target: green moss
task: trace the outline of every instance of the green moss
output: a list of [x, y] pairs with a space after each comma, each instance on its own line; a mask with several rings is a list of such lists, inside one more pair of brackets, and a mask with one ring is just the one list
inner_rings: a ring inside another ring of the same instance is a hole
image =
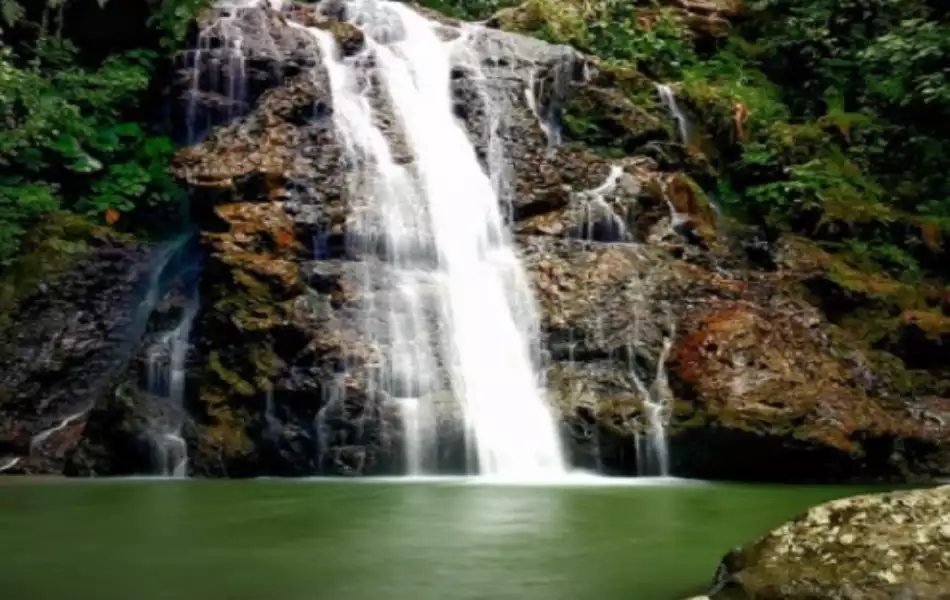
[[587, 87], [571, 97], [564, 109], [563, 120], [568, 133], [573, 139], [582, 141], [595, 148], [620, 150], [630, 152], [651, 140], [672, 138], [671, 132], [664, 124], [664, 120], [635, 104], [618, 89]]
[[864, 272], [854, 268], [839, 260], [835, 260], [829, 266], [827, 272], [827, 279], [845, 290], [858, 294], [869, 299], [878, 299], [902, 307], [911, 305], [917, 300], [919, 295], [916, 289], [892, 279], [883, 274]]
[[283, 361], [277, 356], [270, 344], [261, 343], [251, 346], [248, 351], [248, 358], [253, 368], [253, 379], [257, 389], [262, 390], [268, 389], [277, 373], [285, 366]]
[[207, 365], [208, 369], [219, 379], [231, 389], [241, 395], [246, 396], [253, 396], [256, 392], [255, 386], [251, 383], [243, 379], [237, 372], [224, 367], [221, 361], [221, 357], [219, 351], [213, 351], [209, 357]]
[[865, 354], [870, 358], [873, 371], [878, 377], [888, 382], [893, 388], [896, 393], [902, 397], [912, 397], [938, 393], [938, 383], [934, 376], [925, 371], [908, 369], [900, 359], [889, 353], [881, 351], [869, 351]]
[[21, 253], [14, 262], [0, 273], [0, 330], [9, 324], [7, 320], [13, 317], [18, 306], [39, 291], [40, 283], [49, 282], [68, 270], [78, 260], [89, 253], [92, 245], [115, 244], [131, 242], [133, 238], [95, 224], [83, 217], [67, 213], [54, 213], [40, 222], [24, 241]]
[[564, 43], [583, 46], [587, 35], [587, 21], [602, 2], [585, 3], [579, 0], [528, 0], [517, 6], [500, 11], [492, 19], [492, 24], [507, 31], [537, 36], [556, 43]]

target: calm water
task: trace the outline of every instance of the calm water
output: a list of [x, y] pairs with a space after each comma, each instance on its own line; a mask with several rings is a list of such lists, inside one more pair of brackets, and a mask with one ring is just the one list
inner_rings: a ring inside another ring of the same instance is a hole
[[233, 482], [128, 481], [101, 482], [23, 481], [0, 484], [0, 598], [15, 600], [390, 600], [679, 600], [704, 590], [722, 554], [733, 545], [755, 537], [815, 503], [864, 491], [856, 488], [689, 484], [594, 487], [512, 487], [466, 483], [335, 482], [268, 480]]

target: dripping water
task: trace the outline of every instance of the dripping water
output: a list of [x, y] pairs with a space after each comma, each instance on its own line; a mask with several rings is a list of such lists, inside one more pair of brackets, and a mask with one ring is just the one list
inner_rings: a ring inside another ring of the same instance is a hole
[[88, 409], [84, 409], [68, 416], [55, 425], [33, 436], [30, 442], [30, 454], [32, 454], [53, 435], [63, 430], [71, 424], [87, 414]]
[[659, 475], [664, 477], [670, 475], [668, 438], [666, 430], [673, 399], [668, 380], [666, 366], [673, 343], [673, 334], [664, 338], [663, 345], [657, 360], [656, 370], [651, 383], [648, 387], [638, 373], [634, 358], [634, 348], [638, 342], [637, 335], [628, 351], [629, 362], [628, 369], [630, 377], [642, 400], [641, 424], [645, 432], [638, 431], [635, 436], [637, 473], [641, 476]]
[[192, 324], [198, 308], [198, 297], [196, 289], [189, 292], [179, 321], [173, 329], [161, 335], [148, 351], [147, 378], [147, 391], [150, 397], [159, 399], [167, 405], [166, 416], [152, 434], [159, 474], [164, 476], [185, 477], [187, 468], [187, 446], [181, 434], [184, 409], [186, 362]]
[[198, 283], [201, 267], [193, 247], [194, 237], [186, 233], [167, 245], [165, 257], [152, 276], [146, 299], [145, 320], [153, 314], [160, 301], [172, 303], [178, 311], [173, 323], [152, 334], [149, 346], [145, 350], [145, 366], [144, 389], [150, 402], [154, 403], [154, 410], [148, 411], [151, 416], [148, 433], [152, 446], [156, 474], [168, 477], [185, 477], [187, 469], [187, 445], [182, 435], [182, 429], [185, 419], [186, 365], [193, 322], [199, 310]]
[[691, 139], [691, 124], [688, 117], [682, 110], [679, 105], [674, 91], [670, 85], [657, 83], [656, 87], [659, 97], [677, 123], [680, 142], [684, 145], [688, 145]]
[[583, 204], [582, 208], [584, 215], [582, 227], [582, 238], [591, 241], [625, 242], [631, 239], [626, 218], [618, 214], [607, 200], [607, 196], [614, 192], [624, 174], [623, 168], [617, 165], [612, 165], [605, 181], [598, 187], [579, 194], [579, 199]]
[[228, 123], [247, 112], [251, 92], [244, 46], [245, 41], [240, 22], [245, 15], [264, 4], [279, 12], [283, 4], [281, 0], [219, 0], [208, 10], [209, 23], [200, 31], [195, 45], [185, 56], [185, 65], [190, 74], [190, 83], [185, 100], [185, 143], [190, 145], [198, 142], [214, 127]]

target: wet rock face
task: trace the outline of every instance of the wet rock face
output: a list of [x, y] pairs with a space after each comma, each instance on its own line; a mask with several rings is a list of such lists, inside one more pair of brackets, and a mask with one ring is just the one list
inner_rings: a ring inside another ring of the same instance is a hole
[[664, 347], [676, 335], [672, 300], [680, 283], [662, 251], [632, 244], [602, 244], [585, 241], [538, 236], [522, 238], [522, 258], [536, 290], [541, 319], [542, 342], [547, 366], [546, 378], [550, 400], [561, 416], [563, 437], [573, 462], [584, 468], [612, 474], [637, 473], [636, 436], [645, 435], [650, 425], [643, 403], [664, 398], [666, 378], [661, 372], [665, 364]]
[[[452, 52], [451, 91], [455, 109], [487, 171], [493, 173], [540, 310], [538, 340], [550, 399], [561, 419], [563, 437], [575, 464], [608, 473], [635, 474], [645, 467], [642, 443], [657, 417], [670, 427], [672, 471], [682, 475], [760, 479], [896, 478], [945, 472], [950, 462], [947, 434], [938, 424], [947, 407], [939, 394], [917, 399], [875, 370], [875, 359], [813, 307], [795, 299], [795, 284], [810, 275], [770, 258], [766, 272], [750, 267], [717, 230], [717, 217], [694, 181], [677, 171], [675, 127], [644, 75], [609, 68], [571, 49], [496, 30], [462, 27], [446, 19], [438, 32]], [[330, 31], [344, 56], [366, 67], [359, 85], [370, 90], [378, 124], [398, 164], [413, 168], [414, 159], [358, 29], [331, 12], [296, 5], [284, 16], [258, 8], [228, 24], [274, 36], [274, 43], [246, 49], [249, 66], [261, 52], [260, 92], [239, 115], [178, 155], [175, 172], [192, 187], [207, 260], [195, 330], [189, 439], [193, 475], [345, 475], [403, 473], [404, 439], [397, 395], [411, 394], [434, 406], [442, 451], [433, 460], [442, 472], [464, 469], [466, 444], [460, 409], [444, 380], [397, 382], [387, 394], [376, 386], [391, 339], [367, 336], [369, 306], [394, 307], [393, 283], [373, 270], [388, 249], [372, 242], [372, 209], [365, 204], [359, 163], [347, 155], [332, 122], [335, 108], [317, 44], [286, 19]], [[597, 151], [618, 139], [626, 157], [610, 159]], [[594, 134], [571, 116], [588, 113]], [[439, 317], [425, 314], [434, 331]]]
[[805, 514], [773, 531], [758, 541], [733, 551], [723, 559], [714, 589], [710, 596], [711, 600], [896, 600], [900, 599], [937, 600], [950, 596], [950, 510], [950, 487], [927, 489], [842, 499], [812, 508]]
[[184, 238], [159, 246], [152, 254], [150, 270], [137, 312], [136, 323], [129, 335], [137, 337], [127, 345], [127, 363], [112, 379], [110, 388], [86, 415], [81, 439], [65, 465], [65, 474], [72, 476], [93, 476], [172, 475], [185, 461], [185, 437], [193, 437], [193, 427], [180, 391], [186, 389], [190, 382], [179, 377], [185, 374], [193, 352], [181, 329], [190, 325], [195, 306], [194, 290], [200, 267], [192, 245]]
[[[945, 386], [934, 382], [921, 393], [904, 366], [929, 367], [946, 359], [947, 317], [902, 303], [905, 290], [888, 281], [862, 280], [787, 240], [759, 248], [751, 265], [734, 249], [746, 241], [721, 235], [713, 208], [685, 171], [688, 153], [677, 143], [676, 126], [655, 96], [654, 83], [641, 73], [610, 67], [570, 49], [510, 33], [438, 19], [438, 34], [452, 54], [450, 80], [453, 108], [498, 192], [538, 307], [539, 364], [573, 464], [611, 474], [657, 473], [643, 443], [660, 422], [670, 434], [670, 464], [675, 475], [760, 480], [901, 479], [950, 473], [950, 405]], [[398, 165], [413, 169], [415, 160], [363, 36], [338, 2], [292, 5], [282, 14], [267, 7], [211, 10], [203, 15], [175, 87], [182, 139], [192, 144], [177, 155], [173, 171], [193, 192], [193, 212], [205, 261], [187, 361], [187, 392], [182, 409], [147, 391], [148, 348], [179, 321], [185, 304], [172, 292], [161, 297], [136, 345], [124, 341], [133, 323], [136, 288], [149, 268], [144, 248], [103, 236], [17, 308], [0, 335], [0, 472], [66, 472], [73, 475], [155, 473], [163, 469], [154, 431], [180, 428], [192, 476], [395, 474], [406, 471], [401, 398], [416, 397], [430, 407], [439, 445], [426, 467], [441, 472], [465, 472], [467, 443], [462, 411], [445, 376], [392, 382], [385, 393], [374, 383], [389, 375], [382, 364], [393, 342], [367, 308], [399, 310], [396, 284], [378, 269], [388, 249], [376, 239], [361, 158], [348, 154], [334, 124], [335, 108], [318, 42], [299, 25], [320, 29], [335, 40], [341, 57], [365, 67], [355, 84], [369, 91], [378, 126]], [[857, 301], [886, 314], [890, 333], [871, 347], [838, 313]], [[682, 9], [710, 19], [697, 21], [697, 35], [715, 35], [724, 2], [687, 2]], [[489, 24], [533, 31], [544, 16], [518, 9], [502, 13]], [[437, 334], [439, 315], [431, 309], [420, 316]], [[400, 34], [384, 27], [370, 34], [382, 39]]]
[[[771, 479], [770, 472], [779, 480], [836, 480], [858, 478], [902, 478], [911, 473], [945, 470], [938, 465], [946, 454], [947, 435], [936, 414], [932, 420], [920, 417], [921, 402], [908, 402], [874, 394], [873, 383], [861, 365], [861, 353], [851, 354], [825, 325], [819, 312], [809, 305], [778, 296], [752, 303], [744, 300], [709, 302], [683, 319], [684, 331], [671, 356], [675, 390], [693, 413], [675, 425], [677, 443], [681, 449], [679, 472], [700, 477], [747, 479]], [[715, 458], [702, 452], [708, 447], [716, 447]]]
[[[138, 298], [148, 267], [147, 251], [143, 246], [110, 238], [104, 232], [102, 236], [81, 243], [89, 245], [72, 256], [20, 300], [0, 334], [0, 466], [16, 461], [5, 473], [58, 473], [79, 442], [89, 411], [102, 398], [110, 393], [114, 380], [128, 360]], [[55, 257], [47, 256], [40, 260], [59, 261]]]
[[[194, 143], [202, 139], [213, 129], [248, 113], [264, 92], [281, 84], [284, 79], [308, 70], [314, 65], [315, 57], [309, 37], [303, 30], [289, 27], [279, 13], [267, 7], [253, 8], [221, 7], [207, 10], [199, 16], [190, 50], [181, 56], [174, 84], [173, 121], [178, 128], [177, 137], [186, 143]], [[314, 8], [307, 6], [299, 10], [307, 10], [311, 20], [321, 19]]]

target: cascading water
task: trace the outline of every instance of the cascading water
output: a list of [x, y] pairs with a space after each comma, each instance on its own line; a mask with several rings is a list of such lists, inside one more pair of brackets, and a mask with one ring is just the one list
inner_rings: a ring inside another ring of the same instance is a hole
[[165, 245], [159, 252], [159, 258], [150, 278], [148, 290], [139, 310], [142, 331], [137, 335], [137, 339], [144, 335], [147, 341], [143, 358], [145, 368], [143, 389], [150, 404], [147, 432], [152, 446], [154, 474], [169, 477], [185, 477], [187, 469], [187, 446], [182, 434], [182, 427], [185, 420], [185, 373], [191, 327], [199, 308], [198, 283], [200, 272], [196, 251], [191, 245], [195, 240], [191, 234], [183, 234]]
[[675, 92], [669, 85], [657, 83], [656, 86], [659, 97], [677, 123], [680, 142], [685, 145], [689, 143], [691, 138], [691, 124], [687, 115], [681, 109], [676, 98]]
[[[351, 198], [359, 202], [347, 230], [358, 252], [378, 258], [367, 260], [367, 290], [376, 282], [388, 281], [389, 297], [368, 300], [367, 333], [385, 349], [384, 366], [375, 384], [402, 403], [407, 440], [407, 468], [423, 471], [431, 410], [429, 395], [445, 377], [464, 410], [466, 421], [474, 440], [480, 474], [516, 479], [564, 474], [565, 470], [557, 429], [533, 364], [532, 342], [537, 320], [529, 287], [504, 224], [495, 187], [479, 163], [472, 144], [451, 110], [450, 81], [452, 44], [466, 43], [464, 37], [445, 43], [437, 35], [437, 26], [398, 2], [359, 1], [347, 4], [347, 16], [366, 33], [366, 49], [356, 56], [342, 58], [330, 33], [309, 29], [318, 42], [330, 82], [334, 105], [333, 118], [337, 133], [356, 172], [350, 183]], [[378, 98], [372, 97], [374, 83], [380, 87], [399, 128], [380, 126]], [[411, 160], [394, 159], [393, 138], [405, 142]]]
[[[692, 124], [688, 116], [680, 107], [673, 89], [669, 85], [656, 83], [658, 95], [673, 117], [677, 124], [680, 142], [685, 145], [691, 144], [692, 139]], [[722, 210], [720, 206], [711, 195], [707, 195], [707, 200], [715, 213], [717, 223], [722, 220]], [[676, 221], [679, 217], [674, 208], [670, 205], [672, 215], [674, 220], [673, 227], [677, 225]]]
[[666, 432], [666, 425], [673, 398], [669, 386], [665, 365], [672, 347], [672, 337], [664, 338], [662, 350], [657, 360], [656, 371], [653, 382], [649, 387], [645, 385], [638, 375], [634, 366], [630, 365], [630, 374], [643, 400], [643, 413], [647, 432], [645, 437], [638, 434], [636, 441], [637, 461], [637, 470], [640, 475], [670, 476], [669, 457], [669, 447]]
[[187, 472], [187, 446], [181, 434], [185, 387], [185, 366], [192, 323], [197, 312], [198, 304], [197, 292], [193, 291], [187, 297], [177, 326], [162, 335], [148, 351], [147, 390], [151, 396], [161, 399], [168, 404], [170, 416], [152, 435], [156, 453], [156, 463], [160, 474], [164, 476], [185, 477]]
[[617, 242], [629, 241], [631, 237], [626, 220], [616, 213], [613, 207], [607, 202], [606, 197], [616, 189], [620, 180], [624, 173], [621, 167], [613, 165], [604, 183], [592, 190], [579, 194], [580, 199], [583, 203], [585, 217], [581, 233], [584, 239]]
[[[243, 38], [235, 23], [240, 10], [257, 4], [249, 1], [231, 0], [217, 3], [214, 8], [214, 20], [199, 34], [196, 46], [187, 54], [186, 59], [192, 74], [192, 80], [186, 103], [185, 125], [187, 126], [186, 143], [196, 143], [208, 129], [217, 124], [228, 122], [243, 110], [246, 97], [247, 85], [244, 54], [242, 48]], [[200, 109], [200, 96], [210, 92], [215, 93], [220, 92], [225, 101], [214, 111]], [[224, 64], [225, 68], [206, 69], [204, 63], [209, 60]], [[212, 40], [224, 40], [223, 44], [218, 47], [212, 47]]]
[[[637, 473], [642, 476], [669, 476], [669, 452], [666, 427], [672, 403], [672, 394], [669, 388], [666, 370], [666, 363], [672, 347], [673, 335], [666, 336], [656, 363], [656, 371], [649, 386], [639, 372], [634, 360], [634, 349], [640, 344], [639, 323], [636, 306], [632, 306], [637, 324], [631, 342], [626, 350], [629, 376], [642, 402], [641, 423], [646, 434], [636, 434], [635, 442]], [[632, 236], [626, 226], [626, 220], [619, 215], [607, 199], [618, 187], [625, 176], [622, 168], [616, 165], [611, 168], [606, 179], [600, 186], [577, 195], [582, 204], [586, 218], [581, 231], [581, 237], [587, 242], [608, 240], [613, 243], [632, 240]], [[606, 334], [601, 321], [595, 333], [601, 346]], [[677, 226], [677, 214], [670, 203], [672, 226]], [[631, 189], [632, 195], [636, 195], [639, 189]], [[569, 352], [574, 353], [569, 344]]]

